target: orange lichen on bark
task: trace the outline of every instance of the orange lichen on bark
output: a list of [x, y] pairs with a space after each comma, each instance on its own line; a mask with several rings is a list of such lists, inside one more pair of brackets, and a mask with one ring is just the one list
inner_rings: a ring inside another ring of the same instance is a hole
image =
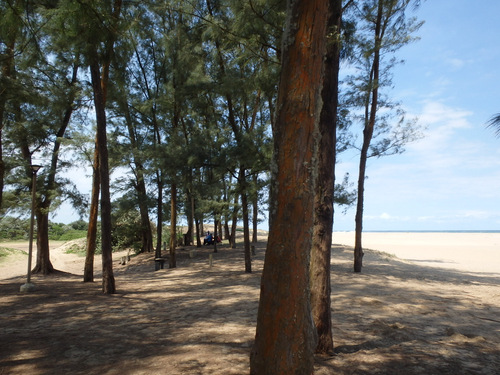
[[313, 223], [314, 192], [319, 113], [321, 106], [321, 91], [323, 75], [323, 64], [326, 47], [326, 23], [328, 12], [328, 1], [302, 1], [295, 1], [290, 8], [288, 38], [288, 44], [284, 50], [283, 63], [278, 99], [278, 114], [275, 131], [277, 173], [274, 177], [277, 188], [276, 205], [271, 222], [270, 231], [262, 280], [256, 340], [252, 353], [251, 374], [304, 374], [313, 369], [313, 353], [315, 346], [315, 331], [312, 321], [309, 298], [309, 261]]

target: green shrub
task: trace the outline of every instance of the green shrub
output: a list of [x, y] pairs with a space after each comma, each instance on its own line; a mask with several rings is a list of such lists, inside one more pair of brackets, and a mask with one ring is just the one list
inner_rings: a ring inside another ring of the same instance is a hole
[[69, 241], [77, 239], [84, 238], [88, 235], [86, 230], [80, 230], [70, 229], [58, 237], [56, 240], [63, 241]]

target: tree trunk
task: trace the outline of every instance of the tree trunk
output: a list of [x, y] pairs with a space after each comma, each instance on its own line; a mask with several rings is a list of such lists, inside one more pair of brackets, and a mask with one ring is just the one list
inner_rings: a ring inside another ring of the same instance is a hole
[[144, 168], [142, 158], [138, 156], [139, 147], [132, 117], [130, 113], [129, 105], [127, 101], [126, 95], [122, 95], [118, 100], [118, 104], [124, 114], [126, 121], [129, 138], [132, 150], [133, 160], [135, 167], [134, 175], [136, 179], [136, 182], [134, 186], [137, 194], [141, 223], [141, 233], [142, 245], [141, 252], [151, 252], [153, 248], [153, 241], [151, 225], [149, 218], [148, 207], [148, 200], [145, 182], [144, 179]]
[[86, 255], [83, 280], [85, 282], [94, 282], [94, 259], [96, 247], [97, 235], [97, 226], [98, 220], [100, 185], [99, 160], [97, 137], [94, 151], [93, 172], [91, 202], [86, 245]]
[[325, 65], [325, 75], [322, 93], [323, 105], [321, 113], [319, 126], [320, 130], [320, 139], [318, 157], [318, 174], [315, 198], [315, 216], [313, 236], [313, 243], [311, 253], [311, 304], [314, 321], [318, 335], [318, 344], [316, 348], [316, 353], [327, 354], [333, 354], [334, 347], [332, 333], [331, 310], [331, 254], [333, 223], [334, 205], [335, 169], [336, 157], [335, 151], [336, 143], [336, 124], [337, 118], [339, 59], [340, 46], [338, 42], [340, 30], [342, 5], [340, 0], [330, 0], [330, 13], [328, 23], [328, 28], [333, 35], [333, 40], [328, 43]]
[[213, 240], [213, 252], [216, 253], [218, 252], [217, 245], [217, 241], [216, 239], [218, 235], [218, 221], [217, 216], [214, 212], [214, 223]]
[[369, 147], [373, 136], [378, 104], [378, 87], [380, 64], [381, 28], [383, 12], [383, 2], [379, 0], [377, 18], [375, 28], [375, 46], [374, 55], [369, 82], [369, 87], [371, 87], [371, 101], [369, 96], [365, 106], [365, 126], [363, 132], [363, 143], [360, 155], [357, 198], [357, 205], [355, 219], [355, 236], [354, 259], [354, 272], [361, 272], [363, 255], [362, 242], [363, 213], [364, 205], [364, 186], [366, 174], [366, 167]]
[[36, 219], [37, 223], [37, 256], [36, 265], [32, 272], [33, 273], [41, 273], [44, 275], [52, 274], [55, 270], [50, 260], [48, 233], [48, 224], [49, 222], [48, 213], [42, 213], [41, 210], [37, 209]]
[[201, 241], [201, 235], [202, 231], [200, 234], [200, 224], [195, 214], [195, 223], [196, 237], [197, 247], [201, 247], [202, 246]]
[[110, 68], [114, 45], [117, 36], [115, 33], [122, 4], [122, 0], [114, 0], [113, 4], [112, 15], [114, 22], [114, 27], [110, 31], [103, 57], [102, 76], [99, 61], [98, 45], [91, 46], [89, 50], [90, 70], [96, 116], [97, 132], [96, 130], [97, 145], [99, 157], [99, 173], [101, 188], [101, 235], [102, 257], [102, 285], [103, 293], [108, 294], [114, 294], [116, 291], [112, 260], [112, 245], [111, 230], [112, 232], [110, 181], [107, 138], [106, 111], [105, 112]]
[[[3, 142], [2, 133], [5, 122], [4, 121], [4, 116], [5, 108], [9, 91], [4, 88], [0, 89], [0, 214], [3, 206], [3, 197], [5, 173], [5, 164], [3, 158]], [[3, 55], [1, 71], [3, 79], [7, 80], [10, 79], [14, 71], [14, 60], [16, 33], [11, 34], [11, 40], [5, 43], [5, 47]]]
[[251, 252], [250, 246], [249, 225], [248, 200], [247, 194], [247, 190], [246, 177], [245, 175], [246, 171], [244, 167], [240, 166], [238, 181], [241, 193], [241, 199], [243, 219], [244, 239], [244, 248], [245, 270], [246, 273], [252, 273]]
[[160, 258], [161, 256], [162, 239], [163, 225], [163, 186], [162, 179], [161, 175], [159, 171], [157, 171], [157, 186], [158, 190], [157, 203], [157, 241], [155, 255], [156, 258]]
[[116, 292], [112, 263], [112, 247], [111, 232], [112, 228], [111, 217], [111, 207], [110, 184], [106, 127], [105, 99], [100, 72], [97, 56], [97, 51], [94, 51], [94, 57], [90, 65], [91, 77], [94, 95], [94, 101], [96, 113], [97, 131], [97, 139], [99, 158], [99, 171], [101, 186], [101, 234], [102, 256], [102, 266], [103, 276], [102, 283], [103, 293], [112, 294]]
[[3, 160], [3, 143], [2, 139], [3, 121], [3, 108], [0, 108], [0, 212], [2, 212], [3, 198], [4, 183], [5, 173], [5, 164]]
[[231, 237], [229, 227], [228, 221], [225, 221], [224, 224], [224, 239], [229, 240], [227, 241], [231, 242]]
[[139, 207], [141, 219], [141, 227], [142, 247], [142, 251], [147, 252], [151, 252], [154, 246], [153, 244], [153, 240], [151, 224], [149, 217], [147, 199], [148, 201], [144, 178], [143, 167], [140, 163], [137, 166], [137, 190], [139, 202]]
[[187, 196], [187, 201], [186, 203], [189, 208], [188, 221], [188, 231], [186, 234], [186, 241], [185, 246], [188, 246], [195, 243], [194, 242], [194, 197], [191, 190], [189, 190]]
[[314, 351], [318, 340], [311, 313], [309, 268], [314, 212], [314, 197], [315, 191], [319, 112], [321, 108], [321, 89], [323, 85], [323, 62], [326, 51], [327, 22], [329, 6], [327, 1], [315, 0], [289, 0], [286, 26], [283, 38], [283, 60], [278, 96], [276, 124], [274, 128], [275, 150], [273, 171], [276, 203], [273, 211], [262, 279], [255, 342], [251, 353], [250, 373], [257, 375], [274, 374], [287, 374], [308, 375], [314, 372]]
[[[55, 135], [54, 143], [51, 155], [51, 163], [46, 176], [45, 192], [44, 197], [40, 199], [38, 203], [37, 216], [38, 218], [37, 223], [43, 226], [37, 230], [38, 235], [37, 248], [37, 264], [33, 272], [40, 272], [46, 275], [55, 271], [50, 261], [50, 254], [48, 226], [49, 222], [48, 216], [53, 198], [52, 192], [57, 189], [56, 182], [57, 165], [58, 165], [61, 142], [68, 126], [73, 112], [75, 97], [75, 93], [72, 89], [67, 97], [66, 107], [57, 131]], [[72, 79], [67, 85], [70, 90], [77, 82], [78, 64], [76, 61], [73, 66]], [[75, 61], [79, 60], [76, 56]]]
[[172, 183], [171, 188], [171, 216], [170, 237], [169, 264], [169, 268], [176, 268], [176, 230], [177, 212], [176, 208], [177, 204], [177, 185], [174, 183]]
[[236, 232], [238, 217], [238, 209], [239, 211], [238, 204], [238, 194], [235, 194], [234, 200], [234, 204], [232, 216], [231, 232], [230, 235], [231, 248], [234, 249], [236, 248]]
[[255, 243], [258, 241], [258, 199], [259, 195], [258, 190], [258, 178], [256, 174], [254, 174], [254, 185], [255, 193], [253, 194], [252, 205], [252, 222], [253, 226], [252, 237], [252, 242]]

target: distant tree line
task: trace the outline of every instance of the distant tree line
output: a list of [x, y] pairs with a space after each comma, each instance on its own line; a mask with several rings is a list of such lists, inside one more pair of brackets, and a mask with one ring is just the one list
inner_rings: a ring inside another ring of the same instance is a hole
[[[30, 226], [29, 219], [13, 217], [14, 216], [8, 216], [0, 220], [0, 241], [29, 240], [29, 228]], [[59, 241], [67, 241], [80, 238], [85, 237], [88, 225], [87, 221], [79, 220], [68, 224], [49, 222], [49, 239]]]

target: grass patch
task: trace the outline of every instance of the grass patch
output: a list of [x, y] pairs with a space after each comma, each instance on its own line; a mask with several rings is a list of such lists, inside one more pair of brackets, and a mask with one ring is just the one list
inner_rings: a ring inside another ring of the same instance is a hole
[[87, 230], [70, 230], [58, 237], [57, 240], [62, 241], [71, 241], [76, 239], [85, 238], [86, 238], [87, 234]]
[[18, 255], [22, 254], [23, 255], [27, 255], [26, 251], [20, 250], [4, 247], [0, 247], [0, 262], [1, 262], [5, 261], [8, 257], [14, 255]]
[[80, 246], [77, 244], [73, 244], [64, 252], [67, 254], [74, 254], [81, 257], [85, 257], [86, 255], [86, 251], [85, 247], [81, 246]]

